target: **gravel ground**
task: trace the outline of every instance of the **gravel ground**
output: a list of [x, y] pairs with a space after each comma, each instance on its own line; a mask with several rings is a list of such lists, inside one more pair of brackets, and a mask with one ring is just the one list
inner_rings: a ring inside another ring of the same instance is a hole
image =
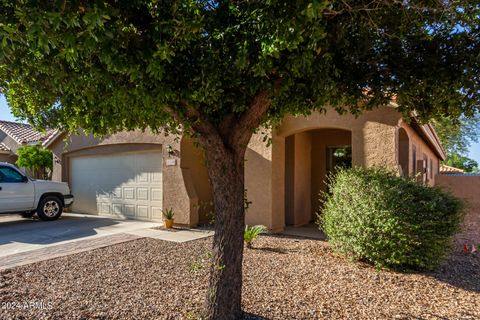
[[[366, 265], [350, 263], [332, 253], [327, 243], [321, 241], [271, 236], [262, 236], [254, 244], [255, 248], [245, 251], [243, 305], [246, 312], [269, 319], [480, 319], [480, 255], [465, 255], [460, 252], [454, 256], [435, 273], [423, 274], [402, 274], [376, 270]], [[0, 273], [0, 319], [194, 319], [200, 310], [206, 290], [207, 271], [205, 259], [208, 255], [211, 239], [204, 239], [186, 243], [173, 243], [150, 239], [141, 239], [104, 248], [16, 268]], [[12, 303], [24, 303], [37, 303], [36, 308], [12, 308]]]

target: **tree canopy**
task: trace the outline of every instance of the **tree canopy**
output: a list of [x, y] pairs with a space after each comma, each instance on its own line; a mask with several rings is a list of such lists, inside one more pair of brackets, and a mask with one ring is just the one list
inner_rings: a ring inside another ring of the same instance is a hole
[[242, 264], [244, 219], [244, 154], [252, 133], [258, 126], [275, 124], [286, 114], [307, 114], [314, 110], [334, 109], [357, 114], [364, 110], [395, 101], [399, 110], [407, 115], [414, 110], [422, 120], [442, 114], [454, 116], [471, 115], [479, 109], [480, 40], [479, 1], [417, 0], [252, 0], [242, 1], [176, 0], [87, 1], [81, 0], [0, 0], [0, 90], [5, 93], [15, 115], [26, 119], [36, 127], [53, 127], [72, 132], [80, 128], [98, 134], [137, 129], [180, 129], [195, 135], [205, 151], [214, 197], [216, 221], [210, 282], [205, 318], [232, 319], [241, 317]]
[[423, 118], [443, 111], [449, 114], [471, 113], [479, 108], [478, 5], [477, 1], [296, 1], [93, 1], [1, 1], [0, 5], [0, 78], [9, 102], [17, 116], [25, 117], [38, 126], [53, 125], [68, 129], [81, 128], [99, 133], [149, 127], [156, 130], [167, 125], [175, 126], [173, 114], [185, 125], [200, 118], [216, 123], [242, 115], [258, 94], [266, 92], [270, 95], [269, 119], [277, 119], [284, 113], [306, 113], [329, 105], [354, 112], [385, 103], [394, 95], [402, 111], [416, 110]]
[[470, 117], [462, 116], [457, 118], [446, 116], [441, 116], [436, 118], [432, 121], [438, 135], [447, 154], [459, 154], [463, 155], [467, 154], [472, 142], [478, 142], [480, 131], [480, 114], [476, 114]]

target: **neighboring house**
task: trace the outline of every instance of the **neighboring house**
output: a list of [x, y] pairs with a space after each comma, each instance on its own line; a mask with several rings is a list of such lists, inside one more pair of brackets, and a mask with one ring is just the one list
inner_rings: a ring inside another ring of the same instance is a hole
[[30, 125], [26, 124], [0, 120], [0, 162], [6, 162], [14, 164], [18, 159], [16, 151], [20, 147], [24, 145], [39, 144], [46, 140], [54, 131], [48, 129], [46, 133], [41, 133], [33, 129]]
[[[253, 136], [246, 153], [245, 172], [245, 187], [250, 204], [246, 216], [247, 224], [262, 224], [275, 231], [281, 230], [287, 225], [298, 226], [312, 221], [319, 206], [319, 192], [327, 189], [325, 181], [328, 172], [334, 171], [336, 166], [386, 166], [404, 175], [416, 175], [427, 183], [433, 184], [440, 167], [440, 161], [445, 159], [445, 153], [433, 128], [429, 125], [420, 125], [413, 116], [407, 124], [393, 105], [366, 112], [358, 118], [350, 115], [339, 115], [332, 110], [324, 114], [315, 111], [308, 117], [286, 116], [279, 127]], [[161, 220], [163, 208], [173, 208], [175, 212], [175, 223], [191, 226], [210, 220], [212, 196], [202, 151], [187, 137], [166, 136], [135, 131], [123, 132], [100, 139], [84, 135], [67, 136], [60, 133], [51, 136], [43, 145], [52, 150], [56, 159], [52, 179], [65, 181], [70, 184], [75, 201], [71, 211], [83, 213], [118, 216], [146, 220]], [[272, 144], [268, 146], [264, 141], [265, 133], [271, 138]]]
[[464, 172], [464, 170], [459, 168], [449, 166], [442, 164], [441, 163], [440, 170], [440, 174], [463, 174]]

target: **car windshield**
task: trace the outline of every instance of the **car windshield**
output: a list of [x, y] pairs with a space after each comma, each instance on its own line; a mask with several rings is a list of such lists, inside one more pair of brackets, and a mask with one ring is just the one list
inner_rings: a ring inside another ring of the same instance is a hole
[[17, 171], [18, 171], [23, 175], [27, 177], [28, 179], [33, 181], [36, 180], [36, 179], [32, 177], [28, 172], [27, 174], [27, 170], [23, 169], [20, 168], [15, 165], [13, 165]]

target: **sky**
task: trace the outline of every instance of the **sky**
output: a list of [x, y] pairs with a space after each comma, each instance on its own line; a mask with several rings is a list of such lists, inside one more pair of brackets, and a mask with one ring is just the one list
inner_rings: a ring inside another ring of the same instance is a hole
[[15, 121], [20, 122], [16, 119], [15, 119], [13, 115], [11, 114], [10, 109], [7, 104], [4, 96], [0, 94], [0, 120]]
[[[9, 108], [3, 95], [0, 95], [0, 120], [17, 121], [11, 113]], [[469, 158], [471, 158], [480, 163], [480, 139], [478, 143], [473, 143], [470, 149], [469, 154]]]

